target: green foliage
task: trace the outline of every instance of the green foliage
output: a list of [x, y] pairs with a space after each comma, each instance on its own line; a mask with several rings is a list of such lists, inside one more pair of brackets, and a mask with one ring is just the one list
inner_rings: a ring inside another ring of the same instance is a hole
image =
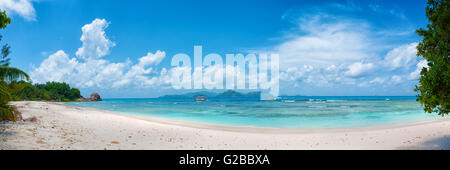
[[11, 98], [11, 96], [9, 92], [7, 83], [4, 81], [0, 81], [0, 121], [3, 120], [8, 120], [15, 121], [20, 117], [19, 113], [15, 107], [8, 104]]
[[423, 37], [423, 40], [418, 44], [417, 48], [418, 52], [417, 55], [422, 57], [428, 61], [428, 68], [423, 68], [421, 72], [421, 76], [419, 79], [419, 85], [413, 90], [418, 92], [417, 101], [424, 105], [424, 110], [429, 113], [435, 112], [441, 115], [448, 115], [450, 108], [450, 73], [449, 52], [450, 47], [449, 44], [450, 36], [449, 38], [450, 28], [449, 26], [450, 22], [450, 0], [429, 0], [426, 9], [426, 15], [430, 22], [427, 26], [427, 30], [423, 29], [417, 30], [418, 35]]
[[19, 79], [24, 79], [29, 80], [29, 76], [23, 71], [19, 69], [14, 67], [4, 66], [0, 66], [0, 79], [4, 81], [11, 81]]
[[[0, 61], [0, 65], [4, 66], [8, 66], [10, 63], [10, 59], [6, 57], [11, 53], [10, 48], [11, 47], [7, 44], [6, 44], [2, 47], [1, 52]], [[11, 19], [6, 15], [6, 11], [2, 11], [4, 12], [0, 12], [0, 29], [2, 29], [6, 28], [7, 25], [11, 23]], [[0, 41], [2, 40], [2, 36], [0, 34]]]
[[11, 19], [6, 15], [6, 11], [2, 11], [4, 12], [0, 12], [0, 29], [2, 29], [6, 28], [7, 25], [11, 23]]
[[[0, 65], [5, 66], [9, 66], [10, 62], [10, 58], [8, 58], [8, 56], [11, 52], [10, 50], [10, 46], [7, 44], [6, 44], [2, 47], [1, 52], [1, 54]], [[0, 40], [1, 42], [1, 38], [0, 36]]]
[[[29, 76], [21, 70], [13, 67], [9, 67], [10, 62], [10, 58], [7, 58], [10, 53], [10, 46], [6, 44], [2, 47], [1, 54], [2, 52], [0, 63], [0, 120], [9, 120], [16, 121], [19, 116], [18, 111], [12, 106], [8, 104], [11, 99], [11, 96], [6, 81], [13, 81], [18, 79], [22, 79], [24, 78], [28, 80]], [[4, 29], [7, 25], [11, 23], [11, 19], [7, 16], [5, 11], [0, 12], [0, 29]], [[0, 34], [0, 41], [2, 37]]]
[[45, 84], [36, 84], [34, 85], [28, 82], [22, 81], [17, 82], [13, 81], [9, 85], [9, 91], [11, 95], [12, 100], [45, 100], [68, 101], [72, 101], [76, 100], [81, 97], [80, 90], [76, 88], [72, 88], [66, 83], [52, 82], [48, 82]]

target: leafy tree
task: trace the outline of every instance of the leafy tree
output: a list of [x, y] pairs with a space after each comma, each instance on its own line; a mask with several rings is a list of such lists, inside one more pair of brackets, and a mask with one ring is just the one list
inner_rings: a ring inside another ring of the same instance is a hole
[[70, 91], [70, 95], [69, 93], [68, 97], [70, 100], [74, 100], [79, 98], [81, 97], [80, 92], [80, 90], [76, 88], [72, 88]]
[[45, 84], [36, 84], [34, 85], [28, 82], [22, 81], [17, 82], [13, 80], [9, 85], [9, 92], [10, 90], [12, 100], [47, 100], [68, 101], [72, 101], [77, 99], [81, 97], [79, 89], [75, 88], [71, 88], [67, 83], [53, 82], [48, 82]]
[[[0, 60], [0, 120], [16, 120], [17, 114], [18, 113], [16, 109], [8, 104], [10, 100], [56, 100], [60, 101], [75, 100], [81, 97], [79, 89], [72, 88], [66, 83], [52, 82], [48, 82], [45, 84], [39, 84], [33, 85], [29, 82], [22, 81], [24, 80], [22, 79], [29, 80], [29, 76], [23, 71], [17, 68], [10, 67], [10, 58], [8, 58], [9, 54], [11, 53], [9, 44], [5, 44], [1, 49]], [[4, 29], [12, 20], [7, 16], [5, 11], [0, 12], [0, 29]], [[0, 42], [2, 38], [0, 34]], [[23, 80], [18, 82], [17, 80]]]
[[[29, 79], [29, 76], [23, 71], [19, 69], [13, 67], [9, 67], [10, 62], [9, 58], [7, 58], [10, 53], [10, 47], [6, 44], [1, 51], [1, 55], [2, 59], [0, 61], [0, 120], [16, 120], [17, 115], [16, 111], [13, 107], [8, 104], [11, 99], [11, 96], [8, 89], [7, 82], [9, 82], [20, 79]], [[0, 29], [4, 29], [12, 20], [7, 16], [5, 11], [0, 12]], [[1, 40], [1, 34], [0, 37]]]
[[427, 67], [422, 69], [420, 74], [419, 83], [414, 90], [414, 91], [418, 92], [417, 99], [424, 106], [424, 110], [429, 113], [436, 112], [440, 115], [448, 115], [450, 107], [450, 72], [449, 53], [450, 45], [449, 47], [450, 19], [450, 0], [428, 0], [426, 11], [426, 15], [430, 22], [427, 26], [427, 30], [421, 28], [416, 31], [418, 35], [423, 37], [423, 40], [418, 44], [417, 49], [418, 50], [417, 55], [422, 57], [427, 60]]
[[2, 29], [6, 28], [7, 25], [11, 23], [11, 19], [6, 15], [6, 11], [2, 11], [4, 12], [0, 12], [0, 29]]
[[[4, 66], [8, 66], [10, 62], [10, 59], [6, 57], [10, 54], [10, 46], [7, 44], [6, 44], [2, 47], [1, 51], [2, 55], [1, 53], [0, 65]], [[7, 25], [10, 24], [11, 20], [6, 14], [6, 11], [2, 11], [4, 12], [0, 12], [0, 29], [2, 29], [6, 28]], [[0, 41], [3, 39], [2, 35], [0, 35]]]
[[[0, 65], [3, 66], [8, 66], [10, 63], [10, 58], [8, 58], [8, 56], [11, 52], [10, 50], [10, 46], [7, 44], [6, 44], [2, 47], [1, 52]], [[2, 40], [2, 36], [0, 34], [0, 41]]]

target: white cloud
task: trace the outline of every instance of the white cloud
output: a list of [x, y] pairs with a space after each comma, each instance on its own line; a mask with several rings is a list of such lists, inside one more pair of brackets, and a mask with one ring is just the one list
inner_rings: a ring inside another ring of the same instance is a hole
[[[380, 57], [376, 54], [382, 47], [376, 44], [380, 41], [373, 37], [374, 32], [371, 29], [370, 24], [362, 20], [351, 19], [322, 13], [308, 14], [293, 20], [299, 26], [285, 35], [286, 39], [278, 45], [273, 46], [269, 53], [278, 53], [280, 57], [280, 79], [284, 81], [301, 82], [313, 84], [315, 86], [332, 86], [336, 84], [347, 84], [352, 85], [357, 84], [358, 79], [364, 76], [371, 75], [373, 71], [378, 69], [376, 64]], [[266, 52], [266, 50], [260, 50]]]
[[[89, 59], [84, 61], [79, 61], [75, 58], [69, 59], [68, 55], [61, 50], [56, 53], [49, 56], [39, 67], [34, 69], [31, 73], [32, 80], [38, 82], [43, 83], [49, 81], [60, 81], [67, 82], [76, 86], [77, 87], [91, 87], [110, 88], [108, 87], [117, 88], [132, 85], [139, 87], [150, 87], [161, 82], [162, 84], [167, 83], [167, 78], [159, 80], [158, 73], [154, 72], [152, 67], [149, 66], [158, 64], [157, 60], [162, 60], [165, 56], [165, 52], [158, 51], [154, 54], [150, 53], [147, 55], [140, 58], [138, 63], [132, 65], [130, 60], [124, 62], [112, 63], [107, 60], [99, 59]], [[160, 74], [166, 74], [167, 70], [163, 69]], [[156, 75], [151, 75], [152, 72]]]
[[369, 83], [374, 84], [381, 84], [385, 82], [385, 79], [384, 78], [376, 77], [376, 78], [370, 81]]
[[[95, 19], [92, 23], [84, 25], [82, 28], [83, 33], [81, 39], [83, 44], [76, 53], [77, 58], [70, 58], [64, 51], [60, 50], [53, 54], [43, 61], [39, 67], [31, 71], [31, 79], [36, 82], [43, 83], [49, 81], [67, 82], [77, 87], [87, 88], [85, 87], [116, 88], [131, 85], [139, 87], [149, 87], [158, 83], [167, 84], [168, 80], [167, 75], [167, 70], [163, 68], [160, 73], [156, 72], [152, 66], [159, 64], [165, 57], [165, 52], [159, 50], [154, 53], [150, 53], [138, 59], [138, 63], [133, 65], [129, 59], [124, 62], [115, 63], [101, 58], [107, 55], [114, 44], [105, 35], [104, 29], [109, 25], [105, 19]], [[160, 74], [166, 77], [158, 77], [158, 74]]]
[[209, 89], [214, 89], [214, 88], [218, 89], [222, 89], [226, 86], [223, 86], [224, 80], [224, 75], [225, 71], [224, 69], [224, 65], [220, 64], [217, 64], [204, 68], [203, 73], [203, 84], [204, 88]]
[[418, 63], [417, 63], [415, 71], [411, 72], [408, 77], [408, 80], [411, 80], [418, 79], [423, 68], [427, 68], [430, 66], [426, 65], [429, 63], [424, 59], [423, 59]]
[[75, 58], [69, 59], [68, 55], [64, 52], [64, 51], [60, 50], [55, 53], [51, 55], [41, 63], [39, 67], [34, 69], [34, 71], [29, 75], [32, 77], [39, 77], [40, 81], [40, 82], [53, 81], [66, 81], [70, 80], [70, 76], [74, 69], [78, 64], [78, 62]]
[[31, 2], [31, 0], [0, 0], [0, 9], [5, 10], [8, 14], [17, 14], [29, 21], [35, 21], [36, 19], [35, 9], [34, 8]]
[[165, 52], [162, 52], [158, 50], [155, 54], [150, 53], [150, 52], [145, 56], [144, 56], [139, 59], [139, 64], [137, 64], [141, 67], [143, 67], [154, 64], [159, 64], [165, 57]]
[[386, 87], [394, 85], [397, 85], [403, 82], [403, 78], [401, 76], [397, 75], [393, 75], [392, 77], [377, 77], [369, 81], [363, 81], [357, 85], [360, 87], [366, 87], [381, 86], [385, 88]]
[[396, 84], [397, 84], [402, 82], [402, 77], [398, 75], [393, 75], [391, 78], [391, 83]]
[[[291, 21], [298, 26], [289, 30], [278, 45], [261, 50], [266, 53], [278, 53], [280, 57], [280, 80], [287, 82], [291, 82], [298, 86], [302, 86], [298, 83], [307, 83], [312, 86], [356, 85], [361, 87], [378, 86], [391, 86], [407, 82], [408, 76], [414, 68], [417, 63], [416, 51], [417, 42], [399, 45], [395, 44], [402, 41], [397, 41], [414, 33], [409, 28], [392, 30], [388, 28], [378, 28], [367, 21], [351, 15], [339, 15], [326, 7], [324, 8], [313, 8], [313, 10], [305, 9], [296, 14], [295, 11], [291, 10], [284, 14], [282, 19]], [[358, 10], [357, 6], [349, 4], [339, 5], [333, 4], [337, 10], [348, 14]], [[373, 5], [369, 7], [376, 12], [384, 13], [390, 15], [397, 15], [402, 19], [401, 12], [393, 10], [387, 10], [380, 6]], [[303, 66], [309, 66], [313, 69], [307, 69]]]
[[166, 55], [165, 52], [162, 52], [158, 50], [155, 54], [149, 52], [147, 55], [140, 58], [138, 63], [132, 66], [130, 70], [125, 74], [123, 76], [120, 80], [113, 83], [112, 87], [120, 87], [128, 85], [133, 83], [134, 84], [141, 87], [147, 87], [153, 85], [158, 81], [152, 77], [153, 78], [148, 78], [150, 73], [152, 72], [153, 68], [149, 67], [149, 66], [158, 64], [164, 59]]
[[345, 19], [339, 19], [332, 16], [324, 15], [317, 15], [298, 19], [299, 31], [303, 34], [292, 33], [288, 35], [289, 39], [282, 43], [274, 47], [273, 53], [278, 53], [280, 56], [280, 67], [283, 68], [297, 67], [300, 62], [303, 65], [310, 65], [315, 67], [322, 66], [338, 65], [345, 63], [359, 61], [370, 56], [371, 50], [375, 48], [367, 40], [371, 38], [366, 35], [368, 25], [364, 22], [360, 21]]
[[76, 53], [76, 56], [83, 59], [92, 58], [99, 58], [109, 54], [110, 50], [110, 48], [115, 46], [115, 43], [111, 41], [106, 37], [104, 29], [108, 27], [109, 23], [104, 19], [95, 19], [92, 23], [84, 25], [82, 28], [82, 35], [80, 39], [82, 42], [82, 47], [80, 47]]
[[170, 78], [169, 72], [166, 68], [162, 68], [160, 72], [159, 81], [162, 85], [168, 85], [166, 86], [161, 86], [161, 88], [168, 88], [171, 86], [167, 86], [171, 83], [171, 76]]
[[374, 69], [374, 64], [370, 63], [357, 62], [348, 66], [348, 70], [345, 73], [345, 75], [352, 77], [357, 77], [365, 75]]
[[377, 77], [369, 81], [363, 81], [357, 85], [360, 87], [367, 87], [376, 85], [380, 85], [384, 83], [385, 83], [386, 79], [381, 77]]
[[307, 73], [312, 71], [313, 69], [313, 67], [308, 65], [303, 65], [303, 67], [299, 69], [300, 68], [295, 67], [291, 67], [280, 73], [280, 78], [281, 80], [290, 81], [294, 81], [303, 78]]
[[122, 77], [123, 71], [127, 64], [128, 63], [111, 63], [106, 60], [96, 60], [80, 61], [75, 58], [69, 58], [68, 55], [61, 50], [60, 50], [55, 53], [51, 55], [41, 63], [39, 67], [34, 69], [30, 74], [31, 78], [35, 82], [44, 83], [50, 81], [67, 82], [77, 87], [104, 87]]
[[416, 57], [417, 52], [416, 45], [417, 47], [418, 43], [412, 43], [408, 44], [402, 45], [388, 52], [383, 62], [383, 63], [389, 71], [390, 70], [394, 70], [399, 68], [403, 68], [408, 69], [417, 62], [417, 55]]
[[[278, 53], [280, 57], [280, 80], [294, 82], [297, 87], [299, 82], [309, 83], [315, 86], [332, 86], [336, 84], [357, 85], [361, 87], [365, 87], [383, 84], [398, 84], [407, 79], [415, 79], [420, 72], [422, 60], [418, 65], [415, 54], [417, 43], [404, 44], [396, 47], [388, 46], [374, 36], [379, 36], [379, 32], [373, 31], [369, 23], [362, 20], [351, 19], [319, 13], [301, 17], [295, 22], [299, 25], [284, 37], [284, 41], [270, 48], [269, 53]], [[32, 79], [39, 82], [52, 81], [65, 81], [80, 87], [111, 87], [118, 88], [127, 86], [148, 87], [155, 87], [159, 85], [168, 85], [175, 70], [163, 68], [159, 70], [155, 67], [165, 58], [166, 53], [158, 50], [154, 53], [150, 53], [138, 59], [137, 63], [133, 64], [130, 60], [124, 62], [112, 63], [104, 58], [116, 44], [107, 38], [104, 31], [110, 24], [104, 19], [96, 19], [92, 22], [82, 27], [81, 46], [76, 53], [76, 58], [71, 58], [61, 50], [53, 54], [32, 72]], [[212, 67], [206, 72], [215, 73], [220, 71], [222, 67]], [[216, 82], [206, 82], [214, 87]], [[232, 67], [233, 72], [242, 72]], [[418, 68], [413, 72], [414, 68], [416, 63]], [[383, 52], [390, 49], [388, 53]]]
[[[123, 77], [124, 71], [126, 69], [130, 62], [129, 61], [122, 63], [110, 63], [109, 61], [105, 60], [92, 60], [92, 61], [84, 63], [80, 65], [79, 74], [88, 76], [83, 77], [84, 79], [78, 81], [81, 82], [85, 82], [85, 84], [79, 84], [79, 86], [84, 87], [111, 87], [111, 84], [115, 82]], [[75, 80], [77, 80], [77, 77], [74, 77]], [[96, 68], [94, 69], [91, 68]]]

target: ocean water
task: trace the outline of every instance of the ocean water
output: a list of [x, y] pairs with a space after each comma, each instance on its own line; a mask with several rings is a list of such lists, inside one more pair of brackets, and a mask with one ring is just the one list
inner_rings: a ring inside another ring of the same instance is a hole
[[75, 102], [63, 103], [70, 105], [110, 111], [125, 114], [154, 117], [186, 122], [230, 126], [239, 126], [304, 129], [329, 128], [362, 127], [420, 121], [441, 118], [437, 114], [426, 114], [419, 103], [415, 101], [415, 97], [401, 97], [397, 96], [393, 97], [384, 96], [352, 97], [325, 97], [315, 96], [313, 97], [284, 97], [280, 100], [274, 101], [261, 101], [257, 99], [240, 98], [220, 99], [209, 99], [205, 102], [197, 102], [190, 99], [107, 99], [99, 102]]

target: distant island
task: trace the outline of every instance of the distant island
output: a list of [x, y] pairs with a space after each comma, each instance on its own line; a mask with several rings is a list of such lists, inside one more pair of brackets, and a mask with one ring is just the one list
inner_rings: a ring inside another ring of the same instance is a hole
[[262, 92], [256, 92], [242, 93], [231, 90], [228, 90], [222, 93], [218, 93], [205, 91], [186, 93], [187, 94], [173, 95], [167, 95], [161, 96], [158, 98], [165, 99], [191, 99], [201, 96], [208, 98], [260, 98], [260, 93]]

